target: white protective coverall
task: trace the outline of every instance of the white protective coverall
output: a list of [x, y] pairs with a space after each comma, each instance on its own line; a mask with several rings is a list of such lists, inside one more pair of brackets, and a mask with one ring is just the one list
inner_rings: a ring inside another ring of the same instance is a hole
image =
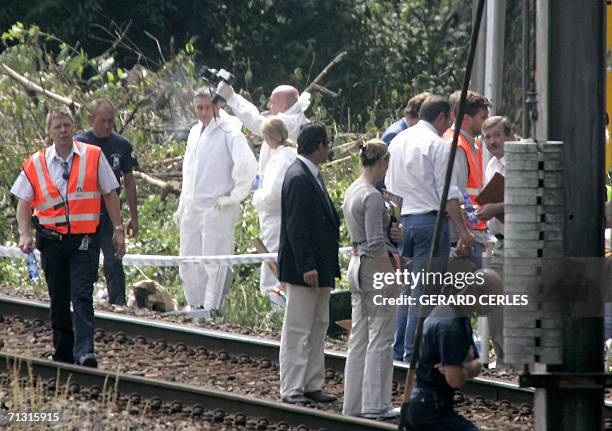
[[[296, 158], [297, 154], [296, 148], [285, 146], [280, 146], [275, 149], [271, 149], [269, 158], [264, 173], [262, 187], [255, 191], [253, 198], [253, 204], [258, 211], [261, 231], [263, 235], [263, 242], [269, 252], [278, 253], [281, 221], [281, 190], [286, 171]], [[271, 298], [274, 288], [280, 288], [280, 283], [265, 262], [261, 265], [260, 288], [261, 292]]]
[[[190, 131], [182, 168], [183, 180], [179, 206], [180, 232], [180, 256], [194, 256], [231, 255], [234, 250], [234, 226], [238, 219], [241, 201], [245, 199], [249, 193], [257, 171], [257, 162], [253, 153], [240, 129], [240, 121], [221, 110], [218, 117], [212, 119], [202, 131], [203, 123], [199, 121]], [[207, 310], [220, 308], [227, 269], [226, 265], [186, 263], [178, 266], [187, 302], [192, 308], [203, 307]]]
[[[261, 124], [266, 117], [259, 112], [256, 106], [239, 95], [234, 93], [227, 101], [226, 103], [242, 123], [254, 134], [261, 136]], [[288, 138], [296, 143], [299, 134], [301, 126], [309, 122], [304, 113], [309, 108], [311, 95], [307, 92], [303, 92], [298, 99], [287, 111], [276, 114], [285, 124], [288, 130]], [[267, 143], [263, 140], [259, 158], [259, 174], [263, 179], [266, 164], [270, 156], [271, 149]]]

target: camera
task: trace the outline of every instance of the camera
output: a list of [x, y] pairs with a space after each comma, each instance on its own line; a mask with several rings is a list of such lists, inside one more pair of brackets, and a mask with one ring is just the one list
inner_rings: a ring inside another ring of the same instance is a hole
[[[219, 70], [205, 66], [202, 66], [199, 72], [200, 77], [208, 82], [212, 85], [216, 87], [222, 81], [231, 86], [234, 79], [234, 77], [231, 73], [224, 69], [219, 69]], [[223, 99], [218, 93], [214, 93], [212, 100], [212, 104], [216, 104]]]

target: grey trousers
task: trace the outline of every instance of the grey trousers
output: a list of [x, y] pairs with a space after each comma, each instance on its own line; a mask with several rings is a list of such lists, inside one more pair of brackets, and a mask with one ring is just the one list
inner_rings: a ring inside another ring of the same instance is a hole
[[[495, 308], [492, 312], [487, 315], [490, 335], [493, 345], [496, 357], [496, 362], [498, 366], [504, 363], [503, 342], [503, 320], [504, 318], [503, 307], [500, 306]], [[495, 244], [491, 252], [489, 262], [489, 268], [497, 272], [502, 280], [504, 275], [503, 268], [504, 255], [503, 240], [498, 240]]]

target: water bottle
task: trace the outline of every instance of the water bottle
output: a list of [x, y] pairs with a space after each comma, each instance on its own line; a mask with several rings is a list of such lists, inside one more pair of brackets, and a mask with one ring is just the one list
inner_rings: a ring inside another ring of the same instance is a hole
[[258, 173], [252, 183], [252, 189], [255, 190], [259, 189], [261, 186], [261, 178], [259, 174]]
[[39, 276], [39, 270], [36, 258], [34, 252], [30, 250], [26, 258], [27, 264], [27, 268], [29, 279], [32, 283], [39, 281], [40, 277]]
[[474, 226], [478, 224], [478, 219], [475, 213], [475, 211], [471, 201], [466, 193], [464, 193], [464, 208], [467, 218], [468, 223], [470, 226]]

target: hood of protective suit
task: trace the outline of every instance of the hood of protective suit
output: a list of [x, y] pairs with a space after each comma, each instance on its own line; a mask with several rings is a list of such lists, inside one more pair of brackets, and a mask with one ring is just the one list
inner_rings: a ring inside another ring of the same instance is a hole
[[308, 108], [310, 104], [311, 94], [306, 91], [301, 93], [298, 99], [285, 113], [288, 115], [296, 114], [301, 112], [305, 112]]

